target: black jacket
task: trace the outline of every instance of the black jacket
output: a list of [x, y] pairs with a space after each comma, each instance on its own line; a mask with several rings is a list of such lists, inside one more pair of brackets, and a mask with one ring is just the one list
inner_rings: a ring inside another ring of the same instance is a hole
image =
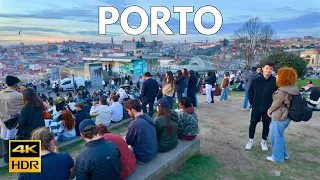
[[151, 78], [145, 81], [144, 82], [142, 88], [141, 95], [144, 100], [150, 100], [150, 101], [155, 99], [157, 96], [159, 89], [158, 82], [155, 80]]
[[208, 76], [205, 80], [204, 84], [205, 82], [205, 84], [209, 84], [213, 86], [216, 84], [216, 77], [214, 76]]
[[185, 84], [185, 78], [187, 78], [183, 75], [182, 75], [176, 79], [175, 84], [175, 91], [178, 93], [184, 93], [184, 89], [188, 86]]
[[272, 94], [277, 90], [276, 79], [275, 77], [271, 76], [267, 79], [264, 78], [264, 76], [260, 76], [260, 77], [253, 79], [248, 92], [248, 97], [249, 101], [252, 106], [252, 113], [266, 113], [271, 106], [273, 99]]
[[79, 128], [79, 124], [84, 120], [87, 119], [91, 119], [91, 118], [90, 114], [86, 111], [85, 110], [81, 110], [77, 112], [75, 116], [76, 121], [75, 128], [77, 137], [78, 136], [80, 136]]
[[45, 126], [45, 124], [43, 116], [43, 107], [37, 108], [32, 107], [32, 105], [31, 104], [27, 104], [22, 110], [22, 111], [20, 115], [17, 130], [18, 128], [17, 136], [23, 137], [29, 139], [30, 139], [32, 131], [37, 128], [44, 126]]
[[87, 143], [87, 149], [86, 149], [80, 153], [76, 160], [76, 180], [102, 180], [106, 179], [115, 180], [119, 180], [121, 171], [120, 152], [115, 144], [111, 142], [107, 141], [103, 138], [99, 138], [101, 139], [91, 141]]

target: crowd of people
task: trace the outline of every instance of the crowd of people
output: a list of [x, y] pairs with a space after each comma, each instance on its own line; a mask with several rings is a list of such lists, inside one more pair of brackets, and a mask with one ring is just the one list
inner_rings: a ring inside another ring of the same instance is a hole
[[[151, 161], [158, 153], [170, 151], [176, 147], [179, 139], [187, 141], [195, 139], [199, 130], [197, 117], [191, 100], [185, 96], [179, 96], [179, 109], [172, 110], [172, 103], [177, 85], [170, 71], [161, 85], [147, 72], [144, 76], [138, 99], [130, 92], [130, 87], [122, 88], [115, 92], [101, 90], [91, 94], [86, 90], [70, 93], [61, 98], [59, 93], [55, 99], [36, 92], [34, 88], [19, 85], [19, 78], [12, 76], [7, 76], [6, 81], [8, 88], [0, 92], [1, 136], [1, 148], [5, 163], [9, 162], [8, 151], [9, 140], [15, 139], [26, 140], [30, 139], [42, 141], [42, 173], [19, 173], [19, 179], [67, 179], [76, 177], [78, 179], [100, 179], [107, 176], [113, 179], [122, 179], [129, 176], [134, 170], [137, 164], [145, 164]], [[81, 136], [87, 143], [87, 149], [80, 153], [75, 162], [67, 153], [59, 153], [55, 143], [71, 140], [77, 136]], [[130, 117], [135, 119], [130, 123], [125, 138], [112, 133], [108, 129], [111, 123], [116, 123]], [[154, 102], [156, 102], [156, 112], [154, 116]], [[162, 87], [166, 87], [162, 92]]]
[[[36, 89], [19, 85], [19, 78], [12, 76], [7, 76], [6, 83], [8, 87], [0, 92], [0, 130], [1, 134], [0, 151], [6, 164], [9, 160], [8, 154], [9, 140], [15, 139], [28, 140], [26, 139], [41, 140], [42, 146], [42, 173], [21, 173], [18, 179], [74, 179], [103, 179], [107, 176], [111, 179], [122, 179], [128, 177], [135, 169], [137, 164], [144, 165], [151, 161], [158, 153], [167, 152], [175, 148], [180, 139], [186, 141], [194, 140], [199, 132], [198, 121], [195, 109], [199, 104], [197, 93], [205, 91], [206, 99], [206, 104], [214, 103], [214, 96], [220, 96], [219, 101], [228, 100], [228, 90], [238, 80], [245, 92], [243, 110], [247, 110], [248, 104], [251, 111], [249, 130], [249, 139], [245, 148], [249, 150], [253, 148], [255, 131], [257, 123], [261, 121], [263, 125], [261, 147], [263, 151], [268, 151], [267, 140], [270, 130], [271, 134], [272, 156], [267, 157], [268, 161], [282, 162], [289, 157], [286, 148], [284, 133], [290, 122], [288, 115], [292, 97], [301, 94], [295, 84], [298, 80], [295, 70], [291, 68], [280, 68], [275, 75], [275, 66], [271, 63], [267, 63], [261, 68], [253, 68], [245, 79], [240, 72], [237, 79], [234, 72], [225, 72], [220, 85], [217, 81], [218, 77], [216, 73], [208, 72], [201, 76], [192, 70], [183, 69], [177, 71], [175, 76], [170, 70], [163, 76], [157, 73], [160, 80], [156, 81], [149, 72], [140, 77], [136, 87], [132, 88], [132, 80], [128, 77], [129, 86], [121, 87], [116, 91], [115, 77], [108, 80], [106, 87], [110, 90], [101, 89], [91, 94], [88, 90], [71, 93], [62, 98], [58, 92], [56, 99], [36, 93]], [[58, 142], [69, 141], [80, 135], [86, 142], [87, 148], [80, 153], [74, 162], [70, 155], [65, 153], [60, 153], [55, 145]], [[131, 117], [135, 119], [130, 122], [125, 138], [113, 133], [108, 130], [111, 124]], [[319, 110], [320, 98], [320, 91], [312, 90], [307, 105]], [[300, 91], [307, 91], [312, 88], [310, 83]], [[178, 109], [173, 109], [174, 98], [178, 103]]]

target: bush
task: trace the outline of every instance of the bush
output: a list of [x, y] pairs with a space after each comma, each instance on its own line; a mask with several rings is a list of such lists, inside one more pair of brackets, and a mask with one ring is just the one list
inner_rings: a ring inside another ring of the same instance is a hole
[[266, 62], [273, 62], [277, 70], [283, 67], [290, 67], [296, 70], [298, 77], [303, 77], [307, 71], [307, 62], [302, 58], [294, 54], [285, 52], [283, 51], [281, 51], [277, 53], [269, 56], [268, 58], [260, 62], [260, 66], [261, 66]]

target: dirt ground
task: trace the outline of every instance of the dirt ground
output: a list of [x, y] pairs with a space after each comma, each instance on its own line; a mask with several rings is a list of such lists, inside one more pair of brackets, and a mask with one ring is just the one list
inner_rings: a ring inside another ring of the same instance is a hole
[[[297, 164], [304, 166], [304, 164], [310, 165], [309, 172], [302, 172], [301, 176], [298, 174], [290, 178], [297, 179], [305, 177], [303, 173], [319, 176], [308, 177], [311, 179], [320, 179], [320, 147], [319, 143], [320, 131], [320, 112], [314, 112], [313, 117], [309, 122], [291, 122], [285, 132], [285, 136], [287, 144], [287, 148], [290, 158], [286, 163], [274, 165], [274, 163], [265, 161], [265, 157], [271, 155], [271, 144], [268, 138], [268, 143], [269, 151], [263, 153], [260, 146], [262, 130], [262, 123], [258, 123], [255, 136], [254, 146], [251, 151], [246, 151], [245, 146], [248, 140], [248, 131], [250, 111], [240, 111], [243, 104], [243, 96], [232, 96], [228, 101], [217, 102], [209, 105], [204, 104], [205, 100], [205, 96], [199, 96], [200, 105], [197, 109], [200, 129], [201, 149], [201, 154], [211, 154], [215, 156], [216, 160], [223, 164], [225, 174], [222, 175], [223, 179], [242, 179], [237, 175], [240, 175], [247, 179], [246, 174], [255, 169], [264, 170], [267, 175], [278, 176], [283, 172], [287, 175], [294, 171]], [[315, 169], [312, 168], [314, 164]]]

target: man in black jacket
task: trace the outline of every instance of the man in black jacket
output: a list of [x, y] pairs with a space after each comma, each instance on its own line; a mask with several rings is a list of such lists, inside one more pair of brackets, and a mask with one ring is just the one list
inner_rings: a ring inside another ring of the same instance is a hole
[[103, 180], [105, 179], [120, 180], [121, 167], [120, 156], [120, 151], [114, 143], [107, 141], [103, 138], [98, 138], [97, 135], [98, 130], [94, 121], [87, 119], [80, 123], [79, 128], [81, 135], [87, 143], [87, 149], [86, 149], [80, 153], [76, 160], [76, 180]]
[[79, 124], [84, 120], [87, 119], [91, 119], [91, 117], [89, 113], [90, 112], [85, 111], [84, 109], [84, 105], [81, 101], [80, 103], [75, 104], [75, 108], [76, 112], [75, 119], [76, 123], [75, 124], [76, 135], [79, 136], [80, 136], [79, 128]]
[[142, 86], [141, 96], [142, 98], [142, 105], [143, 113], [147, 113], [147, 109], [146, 107], [149, 103], [149, 109], [148, 113], [150, 117], [153, 117], [153, 108], [155, 99], [157, 96], [159, 90], [159, 86], [157, 81], [153, 79], [150, 73], [151, 72], [146, 72], [145, 75], [145, 80]]
[[271, 105], [273, 100], [272, 95], [277, 89], [276, 82], [276, 78], [271, 75], [274, 69], [274, 65], [271, 63], [266, 63], [263, 68], [263, 76], [253, 79], [248, 92], [248, 97], [249, 101], [252, 106], [250, 123], [249, 130], [249, 140], [246, 146], [246, 149], [249, 150], [252, 148], [255, 131], [257, 123], [262, 119], [263, 127], [262, 136], [261, 147], [263, 151], [267, 151], [268, 149], [266, 142], [269, 132], [269, 126], [272, 119], [266, 114]]

